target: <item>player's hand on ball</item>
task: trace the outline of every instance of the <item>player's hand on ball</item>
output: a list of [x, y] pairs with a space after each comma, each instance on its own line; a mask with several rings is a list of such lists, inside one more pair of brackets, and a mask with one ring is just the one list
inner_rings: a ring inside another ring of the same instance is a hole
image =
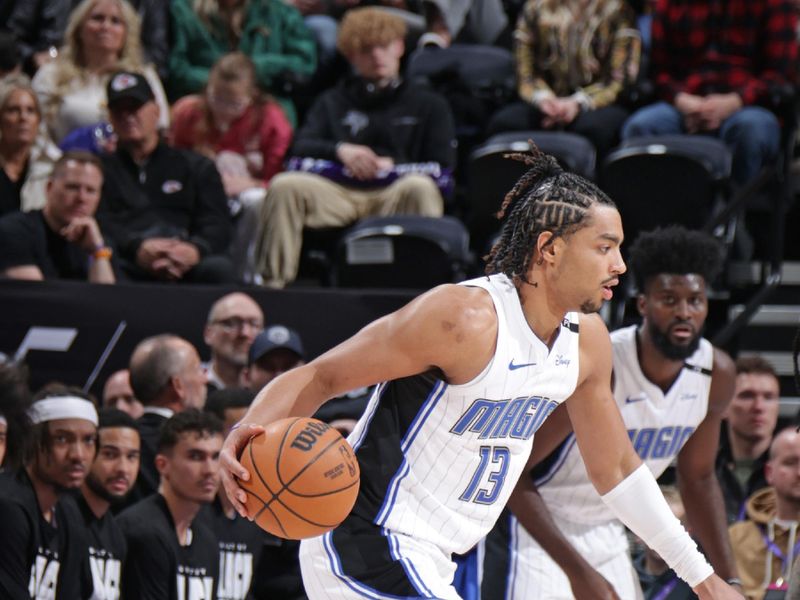
[[252, 519], [252, 515], [248, 515], [245, 505], [247, 496], [238, 484], [237, 480], [248, 481], [251, 475], [241, 464], [238, 459], [247, 443], [252, 437], [264, 431], [264, 427], [253, 424], [242, 424], [231, 430], [224, 443], [220, 454], [221, 478], [224, 490], [236, 511], [243, 517]]

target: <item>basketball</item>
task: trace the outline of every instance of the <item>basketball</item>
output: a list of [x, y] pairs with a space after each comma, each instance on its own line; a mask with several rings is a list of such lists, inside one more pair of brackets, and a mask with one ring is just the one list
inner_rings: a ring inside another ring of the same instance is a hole
[[261, 528], [281, 538], [298, 540], [320, 535], [334, 528], [344, 520], [354, 505], [359, 488], [360, 470], [353, 449], [337, 430], [316, 419], [295, 417], [277, 421], [267, 426], [264, 432], [252, 438], [243, 450], [240, 461], [250, 474], [250, 481], [238, 481], [247, 496], [246, 509]]

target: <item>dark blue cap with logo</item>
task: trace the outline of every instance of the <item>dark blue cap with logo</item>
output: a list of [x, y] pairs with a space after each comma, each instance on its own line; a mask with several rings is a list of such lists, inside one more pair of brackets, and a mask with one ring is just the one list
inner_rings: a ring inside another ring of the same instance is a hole
[[298, 355], [301, 359], [305, 359], [305, 354], [303, 345], [299, 334], [294, 330], [282, 325], [274, 325], [267, 328], [258, 335], [254, 340], [249, 350], [248, 359], [248, 364], [253, 364], [270, 351], [283, 348], [291, 350]]

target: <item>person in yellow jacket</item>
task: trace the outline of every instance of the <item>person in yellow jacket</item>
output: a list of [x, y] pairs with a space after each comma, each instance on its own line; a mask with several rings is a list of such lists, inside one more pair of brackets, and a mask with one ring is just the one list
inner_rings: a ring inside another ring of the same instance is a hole
[[764, 599], [769, 590], [785, 590], [788, 586], [792, 564], [800, 549], [798, 530], [800, 523], [800, 434], [794, 426], [782, 430], [775, 436], [770, 448], [769, 459], [765, 466], [765, 474], [769, 487], [760, 489], [750, 496], [746, 505], [747, 519], [730, 525], [729, 531], [738, 571], [747, 597], [756, 600]]

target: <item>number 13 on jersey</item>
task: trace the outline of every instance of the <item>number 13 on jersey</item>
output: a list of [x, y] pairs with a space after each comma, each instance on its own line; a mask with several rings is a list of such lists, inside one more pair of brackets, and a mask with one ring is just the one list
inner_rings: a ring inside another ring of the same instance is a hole
[[504, 483], [508, 469], [510, 454], [509, 448], [502, 446], [481, 446], [479, 450], [480, 458], [480, 463], [466, 488], [459, 498], [459, 500], [481, 504], [491, 504], [496, 501]]

